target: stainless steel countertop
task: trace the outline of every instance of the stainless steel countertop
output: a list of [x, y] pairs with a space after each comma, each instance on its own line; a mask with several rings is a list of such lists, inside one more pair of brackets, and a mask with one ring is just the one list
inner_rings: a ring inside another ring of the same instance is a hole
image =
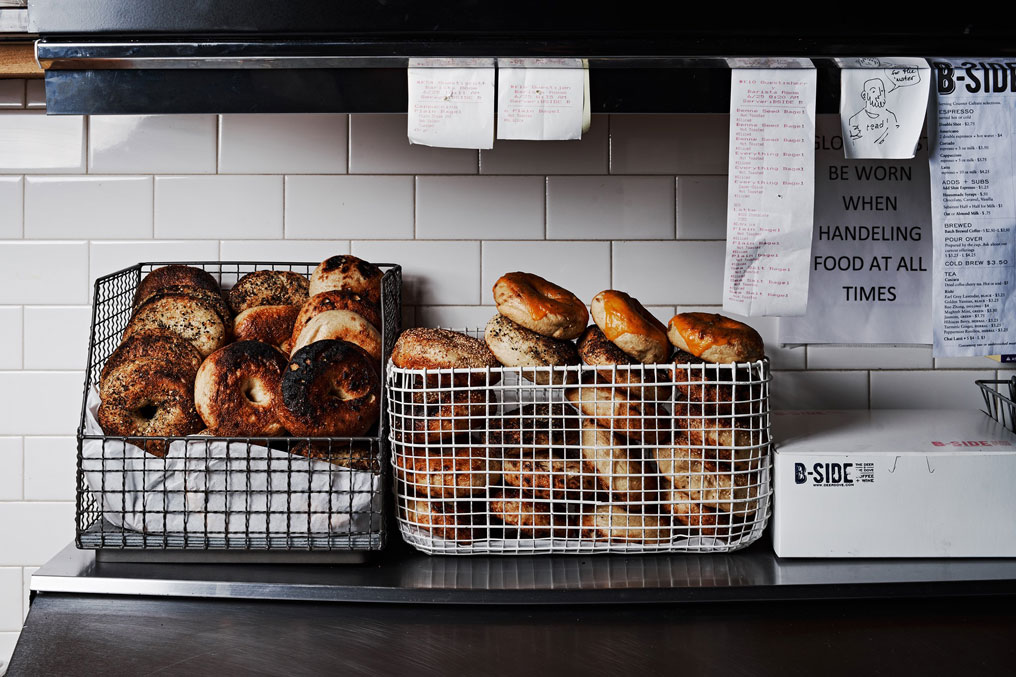
[[689, 555], [490, 557], [429, 557], [398, 543], [366, 564], [164, 564], [97, 561], [94, 552], [77, 550], [72, 544], [33, 574], [30, 586], [33, 592], [96, 595], [122, 595], [307, 601], [466, 604], [564, 604], [774, 600], [1016, 593], [1016, 559], [968, 560], [781, 560], [774, 555], [767, 538], [744, 551], [728, 554]]

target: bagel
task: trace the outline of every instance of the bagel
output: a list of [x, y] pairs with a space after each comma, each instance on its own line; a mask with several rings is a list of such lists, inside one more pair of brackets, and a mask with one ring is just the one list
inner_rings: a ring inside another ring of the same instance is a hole
[[405, 439], [414, 443], [451, 441], [458, 436], [483, 430], [485, 423], [485, 416], [491, 404], [497, 404], [492, 392], [488, 401], [487, 391], [480, 390], [454, 392], [450, 391], [439, 391], [427, 394], [422, 403], [419, 394], [413, 396], [419, 403], [411, 409], [412, 423], [412, 434]]
[[396, 472], [400, 481], [417, 496], [424, 496], [434, 499], [472, 496], [485, 494], [488, 487], [496, 481], [501, 469], [500, 462], [488, 458], [483, 448], [461, 447], [434, 454], [425, 448], [414, 452], [410, 447], [402, 447], [395, 459]]
[[[637, 365], [638, 363], [605, 337], [601, 329], [594, 324], [589, 326], [580, 337], [577, 343], [577, 350], [581, 360], [587, 365], [605, 367], [596, 370], [597, 377], [605, 383], [613, 383], [632, 395], [641, 399], [659, 401], [667, 401], [672, 389], [665, 384], [668, 379], [668, 374], [658, 369], [637, 367], [617, 369], [613, 366]], [[657, 383], [661, 385], [650, 385]]]
[[[502, 315], [498, 314], [491, 318], [486, 327], [484, 336], [487, 346], [500, 363], [509, 367], [547, 367], [579, 364], [579, 359], [577, 351], [573, 343], [546, 337], [519, 325]], [[577, 378], [577, 373], [573, 371], [565, 372], [536, 369], [522, 369], [521, 376], [539, 385], [557, 385], [574, 382]]]
[[517, 529], [523, 534], [533, 538], [545, 538], [555, 535], [562, 537], [567, 537], [567, 529], [565, 520], [554, 515], [551, 506], [548, 502], [536, 500], [526, 496], [519, 489], [503, 489], [492, 494], [489, 504], [491, 513], [506, 525]]
[[[153, 436], [160, 437], [193, 435], [205, 427], [195, 409], [192, 384], [181, 377], [180, 373], [161, 360], [142, 358], [126, 361], [108, 374], [97, 415], [98, 422], [106, 436], [136, 437]], [[164, 440], [150, 440], [137, 445], [155, 456], [164, 457], [169, 447]]]
[[219, 292], [193, 286], [171, 285], [154, 291], [142, 302], [135, 308], [134, 315], [146, 304], [169, 295], [184, 296], [205, 302], [215, 310], [227, 328], [231, 326], [233, 317], [228, 305]]
[[293, 332], [294, 323], [300, 311], [300, 307], [288, 305], [271, 305], [269, 306], [256, 306], [243, 311], [236, 316], [233, 321], [233, 335], [237, 341], [251, 340], [260, 341], [274, 346], [289, 355], [291, 351], [284, 350], [284, 346], [288, 348], [290, 338]]
[[594, 420], [602, 428], [652, 446], [665, 444], [669, 441], [671, 433], [669, 421], [662, 415], [656, 405], [650, 402], [641, 401], [619, 388], [596, 385], [588, 379], [581, 386], [565, 389], [565, 398], [582, 413], [584, 417]]
[[170, 331], [156, 329], [149, 332], [134, 334], [121, 343], [107, 359], [100, 375], [99, 384], [100, 395], [104, 390], [109, 374], [123, 364], [144, 359], [153, 359], [161, 361], [181, 372], [182, 378], [189, 382], [193, 381], [203, 360], [202, 356], [191, 342]]
[[672, 350], [667, 333], [667, 327], [648, 311], [638, 300], [623, 292], [612, 290], [605, 290], [596, 295], [591, 302], [590, 311], [593, 320], [603, 333], [606, 339], [612, 342], [626, 354], [641, 363], [653, 364], [665, 361]]
[[751, 362], [764, 358], [764, 344], [758, 332], [746, 324], [718, 314], [695, 312], [676, 314], [668, 323], [668, 336], [671, 343], [679, 349], [708, 362], [725, 364], [735, 362]]
[[[456, 369], [483, 370], [502, 366], [483, 341], [461, 333], [443, 329], [413, 328], [402, 332], [395, 344], [391, 356], [392, 363], [399, 368], [419, 370]], [[488, 383], [488, 375], [482, 372], [448, 375], [430, 374], [427, 379], [427, 387], [441, 387], [483, 385]], [[500, 373], [490, 374], [489, 384], [496, 384], [500, 379]]]
[[578, 417], [574, 409], [561, 402], [529, 404], [491, 420], [487, 443], [490, 447], [501, 447], [504, 456], [520, 456], [535, 448], [559, 448], [575, 446], [579, 443]]
[[588, 312], [584, 304], [571, 292], [534, 274], [522, 272], [511, 272], [499, 278], [493, 286], [493, 297], [499, 313], [519, 325], [545, 337], [569, 340], [579, 336], [588, 322]]
[[227, 326], [211, 304], [204, 301], [181, 294], [166, 294], [150, 299], [140, 306], [128, 324], [123, 335], [123, 341], [139, 333], [150, 333], [154, 330], [168, 330], [191, 342], [202, 356], [207, 356], [227, 343]]
[[331, 310], [319, 313], [307, 322], [291, 344], [293, 354], [308, 344], [323, 340], [336, 339], [355, 344], [365, 351], [374, 361], [374, 369], [379, 369], [382, 357], [382, 338], [377, 328], [356, 312], [345, 310]]
[[381, 474], [381, 463], [378, 450], [374, 449], [374, 444], [370, 442], [349, 441], [349, 443], [341, 442], [305, 442], [298, 443], [290, 449], [289, 453], [327, 462], [339, 466], [360, 471], [368, 471], [376, 475]]
[[474, 537], [474, 528], [471, 523], [473, 512], [471, 504], [457, 501], [433, 501], [425, 499], [399, 496], [399, 516], [409, 526], [428, 531], [436, 537], [460, 543], [470, 543]]
[[337, 255], [322, 261], [311, 274], [309, 292], [311, 296], [333, 290], [347, 290], [363, 296], [371, 303], [380, 306], [383, 271], [373, 264], [351, 255]]
[[758, 459], [765, 451], [764, 446], [769, 440], [762, 416], [714, 416], [704, 413], [701, 407], [680, 402], [675, 402], [673, 411], [675, 432], [679, 438], [683, 436], [691, 446], [707, 448], [708, 458], [723, 461], [734, 461], [738, 463], [747, 463]]
[[285, 429], [295, 436], [362, 436], [378, 421], [380, 411], [380, 377], [370, 357], [355, 345], [339, 340], [324, 340], [309, 344], [293, 354], [281, 379], [281, 400], [278, 415]]
[[761, 380], [750, 367], [731, 364], [715, 364], [707, 362], [684, 351], [677, 351], [674, 358], [673, 379], [678, 393], [675, 399], [686, 405], [694, 405], [707, 416], [747, 415], [761, 413], [766, 405], [763, 401], [763, 390]]
[[737, 469], [740, 464], [706, 459], [708, 454], [701, 449], [685, 445], [655, 448], [653, 453], [659, 470], [673, 489], [685, 493], [694, 502], [728, 513], [754, 513], [757, 509], [760, 489], [758, 473], [754, 471]]
[[377, 329], [381, 330], [382, 324], [381, 317], [376, 305], [372, 304], [358, 294], [348, 291], [328, 291], [312, 296], [300, 308], [292, 327], [292, 343], [296, 343], [298, 335], [311, 319], [321, 313], [334, 310], [343, 310], [355, 312], [360, 315]]
[[653, 515], [628, 512], [623, 506], [612, 504], [597, 505], [594, 511], [583, 514], [581, 521], [583, 536], [599, 541], [630, 543], [647, 543], [654, 544], [665, 543], [671, 540], [668, 526], [659, 518]]
[[732, 528], [739, 523], [735, 516], [698, 503], [692, 499], [690, 495], [679, 490], [669, 489], [669, 481], [664, 477], [664, 484], [662, 508], [669, 513], [679, 522], [688, 528], [688, 536], [705, 536], [725, 538], [731, 536]]
[[587, 472], [595, 474], [600, 487], [611, 495], [614, 500], [625, 505], [630, 510], [640, 510], [643, 505], [654, 500], [656, 488], [655, 476], [648, 474], [647, 462], [637, 457], [637, 453], [624, 448], [624, 443], [616, 436], [587, 419], [582, 421], [581, 442], [581, 455]]
[[134, 295], [132, 306], [136, 308], [155, 292], [165, 287], [174, 286], [187, 286], [201, 288], [220, 295], [219, 284], [211, 274], [200, 268], [183, 265], [170, 265], [154, 269], [140, 281]]
[[206, 426], [218, 436], [278, 436], [284, 431], [278, 417], [278, 403], [281, 377], [287, 363], [286, 357], [269, 344], [258, 341], [240, 341], [228, 345], [214, 352], [205, 359], [197, 373], [194, 388], [195, 406]]
[[560, 457], [547, 448], [528, 450], [523, 457], [506, 457], [503, 461], [503, 477], [505, 484], [522, 489], [527, 493], [537, 498], [559, 501], [566, 500], [595, 500], [599, 488], [594, 475], [585, 471], [580, 461]]
[[292, 271], [258, 270], [247, 274], [240, 278], [228, 293], [228, 302], [234, 313], [239, 314], [248, 309], [258, 306], [283, 305], [302, 306], [308, 299], [309, 282], [306, 277]]

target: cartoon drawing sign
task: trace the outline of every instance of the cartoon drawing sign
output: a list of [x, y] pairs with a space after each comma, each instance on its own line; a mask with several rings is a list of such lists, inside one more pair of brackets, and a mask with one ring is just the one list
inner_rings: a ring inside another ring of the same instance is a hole
[[849, 159], [909, 159], [914, 157], [924, 123], [930, 85], [928, 62], [919, 58], [900, 58], [888, 59], [862, 58], [837, 61], [841, 68], [841, 108], [840, 113], [845, 157]]

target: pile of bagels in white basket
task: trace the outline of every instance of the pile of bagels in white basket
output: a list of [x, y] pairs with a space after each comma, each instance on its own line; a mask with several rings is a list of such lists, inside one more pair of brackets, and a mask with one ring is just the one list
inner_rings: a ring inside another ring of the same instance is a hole
[[[671, 540], [675, 528], [690, 528], [696, 535], [723, 536], [750, 519], [758, 506], [761, 446], [768, 442], [759, 419], [761, 390], [758, 379], [749, 387], [735, 385], [738, 377], [753, 373], [748, 363], [764, 358], [764, 342], [754, 329], [732, 319], [709, 313], [679, 313], [665, 326], [635, 299], [620, 290], [600, 291], [587, 306], [571, 292], [532, 273], [512, 272], [499, 278], [492, 289], [498, 312], [487, 324], [483, 340], [450, 330], [421, 328], [404, 331], [393, 349], [392, 362], [402, 369], [460, 369], [469, 371], [430, 374], [425, 383], [415, 382], [393, 423], [401, 518], [435, 536], [464, 544], [491, 536], [493, 527], [522, 538], [571, 537], [627, 543], [660, 543]], [[559, 386], [564, 400], [524, 398], [529, 403], [498, 416], [497, 387], [503, 366], [519, 368], [520, 376], [538, 386]], [[597, 369], [545, 369], [583, 364]], [[400, 407], [397, 392], [390, 406]], [[638, 364], [668, 366], [639, 368]]]
[[[230, 437], [344, 437], [365, 435], [379, 420], [381, 396], [381, 268], [353, 256], [332, 256], [317, 266], [309, 277], [287, 270], [256, 270], [240, 277], [232, 288], [224, 292], [214, 277], [203, 269], [179, 264], [157, 268], [141, 280], [134, 295], [132, 314], [119, 344], [107, 360], [100, 377], [98, 421], [106, 435], [127, 437], [207, 435]], [[131, 440], [151, 454], [164, 457], [168, 448], [165, 440]], [[291, 448], [294, 453], [327, 458], [319, 443]], [[362, 466], [364, 458], [350, 458], [348, 448], [342, 465]]]

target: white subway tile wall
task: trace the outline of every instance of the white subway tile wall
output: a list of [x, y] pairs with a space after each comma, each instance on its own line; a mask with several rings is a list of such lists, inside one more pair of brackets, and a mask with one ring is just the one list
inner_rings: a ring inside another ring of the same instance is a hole
[[[405, 135], [405, 115], [47, 117], [28, 108], [43, 106], [44, 94], [39, 80], [0, 86], [0, 412], [0, 563], [0, 659], [6, 658], [17, 639], [30, 574], [73, 538], [73, 463], [92, 286], [95, 278], [141, 261], [232, 260], [316, 261], [332, 254], [347, 253], [404, 266], [405, 323], [482, 328], [494, 313], [490, 287], [503, 272], [527, 269], [561, 283], [586, 300], [611, 286], [631, 292], [663, 320], [676, 310], [720, 311], [725, 229], [727, 117], [703, 115], [594, 116], [592, 130], [577, 142], [499, 142], [488, 152], [410, 146]], [[932, 359], [928, 347], [779, 346], [776, 318], [750, 318], [765, 339], [774, 369], [774, 406], [786, 408], [943, 406], [980, 407], [980, 396], [972, 380], [1011, 371], [985, 358]]]

